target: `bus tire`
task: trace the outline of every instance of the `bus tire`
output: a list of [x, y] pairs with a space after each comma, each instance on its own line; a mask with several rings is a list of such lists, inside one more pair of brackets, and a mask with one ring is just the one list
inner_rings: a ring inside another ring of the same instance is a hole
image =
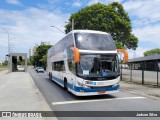
[[65, 77], [64, 82], [64, 88], [67, 92], [68, 91], [67, 80]]

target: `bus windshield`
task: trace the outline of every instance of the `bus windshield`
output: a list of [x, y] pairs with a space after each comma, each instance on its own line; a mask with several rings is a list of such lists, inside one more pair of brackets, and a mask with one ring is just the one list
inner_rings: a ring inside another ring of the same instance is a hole
[[75, 39], [76, 47], [80, 49], [87, 50], [99, 50], [103, 51], [110, 50], [116, 50], [116, 48], [114, 42], [112, 38], [109, 34], [105, 34], [93, 33], [75, 33], [74, 36], [75, 34]]
[[84, 76], [85, 77], [113, 77], [113, 76], [117, 77], [119, 75], [118, 58], [116, 54], [112, 55], [81, 55], [80, 59], [81, 57], [80, 63], [77, 64], [77, 74], [82, 77]]

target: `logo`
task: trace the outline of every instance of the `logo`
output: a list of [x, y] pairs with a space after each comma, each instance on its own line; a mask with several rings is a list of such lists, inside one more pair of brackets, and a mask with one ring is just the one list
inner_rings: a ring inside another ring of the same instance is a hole
[[98, 80], [107, 80], [107, 78], [98, 78]]
[[11, 112], [2, 112], [2, 117], [12, 117], [11, 114]]

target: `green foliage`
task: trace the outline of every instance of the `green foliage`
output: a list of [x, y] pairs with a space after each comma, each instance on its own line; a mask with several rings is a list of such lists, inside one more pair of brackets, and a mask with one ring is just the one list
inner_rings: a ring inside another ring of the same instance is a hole
[[0, 69], [3, 68], [7, 68], [7, 65], [0, 65]]
[[156, 54], [160, 54], [160, 48], [155, 48], [157, 49], [154, 49], [144, 52], [144, 56], [147, 56]]
[[0, 63], [0, 69], [3, 68], [1, 69], [6, 68], [7, 68], [8, 64], [8, 61], [6, 59], [2, 64], [2, 66]]
[[8, 61], [6, 59], [3, 63], [3, 66], [8, 66]]
[[51, 48], [51, 45], [41, 45], [39, 46], [38, 46], [34, 55], [31, 59], [30, 57], [31, 63], [35, 66], [41, 66], [46, 67], [47, 60], [47, 56], [46, 55], [49, 48]]
[[120, 49], [126, 49], [122, 44], [122, 43], [118, 41], [116, 42], [115, 43], [117, 48]]
[[22, 60], [17, 60], [17, 65], [25, 65], [25, 60], [24, 59]]
[[104, 5], [99, 3], [89, 6], [86, 7], [71, 15], [70, 19], [69, 20], [70, 22], [65, 26], [66, 28], [65, 32], [68, 33], [70, 30], [71, 32], [71, 22], [73, 18], [75, 22], [74, 25], [75, 30], [76, 29], [82, 29], [97, 30], [106, 32], [110, 33], [114, 40], [117, 44], [115, 45], [118, 45], [117, 48], [123, 48], [136, 49], [138, 42], [138, 40], [132, 33], [130, 20], [127, 13], [126, 13], [121, 4], [117, 2], [114, 2], [108, 5]]
[[44, 67], [45, 68], [46, 68], [47, 62], [47, 55], [44, 55], [40, 61], [41, 61]]

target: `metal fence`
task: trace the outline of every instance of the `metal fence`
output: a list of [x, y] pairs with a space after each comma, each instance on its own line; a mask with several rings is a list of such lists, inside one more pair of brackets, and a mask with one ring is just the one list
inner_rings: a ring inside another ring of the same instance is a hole
[[138, 69], [133, 68], [131, 64], [129, 65], [127, 66], [129, 67], [125, 67], [121, 66], [120, 68], [121, 80], [131, 82], [139, 83], [145, 85], [145, 84], [148, 85], [160, 86], [160, 70], [158, 69], [153, 71], [149, 70], [145, 70], [143, 67]]

